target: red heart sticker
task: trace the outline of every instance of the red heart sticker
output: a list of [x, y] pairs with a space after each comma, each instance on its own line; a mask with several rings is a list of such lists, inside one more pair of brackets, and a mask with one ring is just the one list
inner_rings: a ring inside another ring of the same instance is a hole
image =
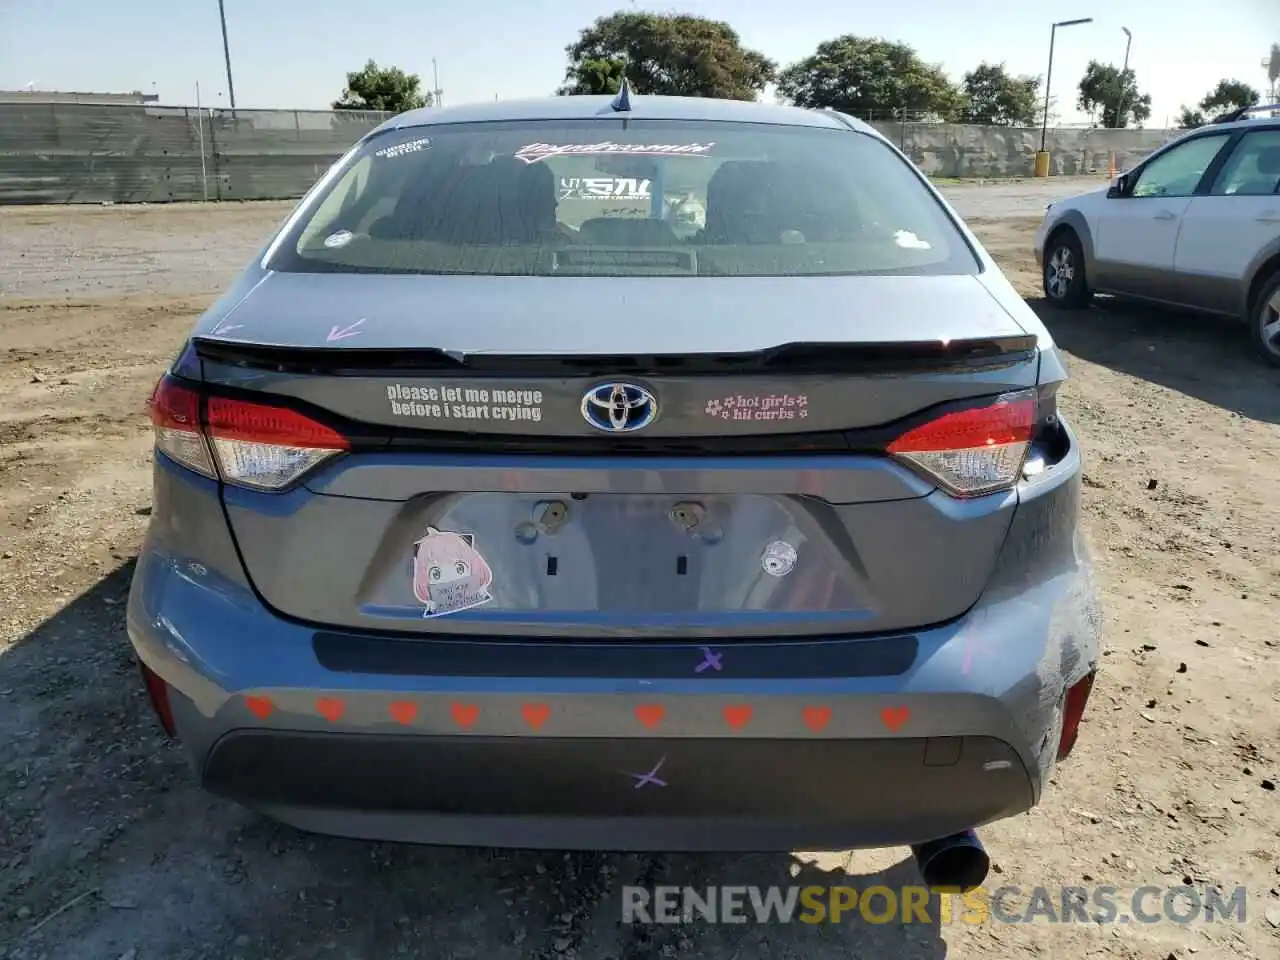
[[389, 713], [396, 722], [406, 726], [412, 724], [418, 713], [418, 708], [415, 703], [408, 701], [398, 701], [389, 704]]
[[274, 706], [273, 702], [270, 698], [263, 696], [245, 696], [244, 700], [246, 707], [261, 720], [265, 720], [273, 712]]
[[635, 714], [640, 723], [647, 728], [652, 729], [659, 725], [665, 714], [665, 708], [659, 704], [643, 704], [635, 706]]
[[903, 727], [910, 717], [910, 709], [904, 705], [897, 707], [889, 707], [883, 708], [880, 715], [883, 724], [892, 732], [896, 732]]
[[478, 718], [480, 710], [478, 706], [473, 704], [453, 703], [450, 706], [453, 719], [456, 724], [460, 727], [466, 728], [472, 726]]
[[723, 708], [723, 715], [727, 724], [735, 731], [742, 729], [750, 720], [752, 716], [752, 708], [748, 705], [730, 705]]
[[544, 704], [526, 704], [522, 706], [522, 714], [527, 724], [535, 730], [539, 729], [545, 722], [549, 716], [550, 710], [548, 705]]
[[340, 719], [345, 710], [345, 705], [342, 700], [329, 698], [321, 698], [316, 701], [315, 707], [318, 713], [331, 722], [335, 722]]
[[832, 709], [828, 706], [806, 706], [802, 711], [803, 722], [814, 732], [821, 732], [828, 724], [832, 716]]

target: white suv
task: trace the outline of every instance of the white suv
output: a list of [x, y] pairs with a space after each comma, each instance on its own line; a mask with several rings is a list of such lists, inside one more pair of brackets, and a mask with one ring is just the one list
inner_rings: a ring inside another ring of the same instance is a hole
[[1042, 270], [1045, 295], [1054, 306], [1083, 308], [1096, 292], [1160, 302], [1247, 321], [1253, 343], [1266, 360], [1280, 367], [1280, 104], [1237, 111], [1166, 144], [1107, 188], [1050, 204], [1035, 239], [1035, 253]]

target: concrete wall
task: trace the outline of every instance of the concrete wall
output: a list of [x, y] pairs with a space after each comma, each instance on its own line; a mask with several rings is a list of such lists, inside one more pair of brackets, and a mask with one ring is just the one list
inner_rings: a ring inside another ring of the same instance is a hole
[[[1040, 146], [1041, 129], [971, 126], [963, 125], [877, 122], [873, 125], [895, 143], [927, 174], [934, 176], [965, 178], [988, 177], [1024, 177], [1033, 175], [1034, 157]], [[1128, 129], [1124, 130], [1063, 128], [1048, 130], [1045, 146], [1050, 154], [1051, 175], [1106, 174], [1112, 152], [1119, 171], [1130, 168], [1169, 139], [1184, 131]]]
[[373, 112], [216, 110], [177, 107], [129, 106], [51, 103], [0, 103], [0, 204], [282, 199], [298, 197], [359, 137], [382, 122], [387, 115]]
[[[177, 107], [32, 102], [0, 103], [0, 204], [282, 199], [299, 197], [352, 142], [384, 120], [384, 114], [321, 111], [214, 110]], [[876, 124], [928, 174], [946, 177], [992, 177], [1031, 176], [1039, 130], [887, 122]], [[1055, 176], [1107, 171], [1112, 150], [1121, 170], [1131, 165], [1169, 138], [1169, 131], [1059, 129], [1050, 132], [1048, 142]]]

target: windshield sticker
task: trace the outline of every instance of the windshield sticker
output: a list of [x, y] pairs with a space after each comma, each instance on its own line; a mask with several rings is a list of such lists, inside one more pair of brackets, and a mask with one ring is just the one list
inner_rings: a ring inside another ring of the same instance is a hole
[[615, 155], [622, 156], [706, 156], [716, 143], [664, 144], [628, 144], [605, 141], [596, 143], [561, 144], [535, 143], [526, 145], [518, 149], [513, 156], [529, 165], [551, 157], [564, 155], [583, 156]]
[[932, 247], [927, 241], [923, 240], [913, 233], [906, 230], [897, 230], [894, 235], [895, 244], [901, 248], [910, 249], [928, 250]]
[[703, 410], [707, 416], [727, 421], [771, 421], [803, 419], [808, 415], [808, 395], [775, 394], [753, 395], [735, 394], [726, 397], [708, 400]]
[[350, 243], [354, 236], [351, 231], [343, 229], [335, 232], [326, 237], [323, 242], [324, 247], [332, 249], [343, 247]]
[[540, 422], [542, 418], [543, 392], [539, 390], [512, 388], [477, 388], [445, 385], [423, 386], [394, 383], [387, 386], [387, 395], [393, 415], [417, 419], [501, 422], [527, 421]]
[[580, 178], [561, 178], [559, 182], [559, 200], [651, 200], [651, 180], [647, 179], [615, 177]]
[[424, 618], [436, 617], [472, 608], [489, 602], [492, 598], [489, 590], [493, 577], [492, 570], [476, 548], [473, 535], [448, 532], [429, 527], [427, 535], [415, 544], [413, 579], [413, 588], [416, 598], [425, 605]]
[[784, 541], [773, 541], [765, 549], [761, 558], [761, 566], [765, 573], [774, 577], [783, 577], [789, 574], [794, 567], [797, 559], [797, 552], [794, 546]]
[[373, 155], [386, 159], [395, 159], [409, 154], [421, 152], [429, 147], [431, 142], [429, 138], [419, 138], [379, 149]]

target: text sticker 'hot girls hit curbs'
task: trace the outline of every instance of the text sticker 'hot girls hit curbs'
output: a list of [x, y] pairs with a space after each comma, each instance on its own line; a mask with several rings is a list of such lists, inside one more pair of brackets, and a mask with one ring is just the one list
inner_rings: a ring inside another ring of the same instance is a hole
[[489, 589], [493, 579], [492, 570], [476, 548], [473, 535], [442, 531], [429, 526], [427, 535], [415, 544], [413, 587], [416, 598], [427, 606], [423, 617], [428, 618], [457, 612], [485, 604], [492, 599]]

